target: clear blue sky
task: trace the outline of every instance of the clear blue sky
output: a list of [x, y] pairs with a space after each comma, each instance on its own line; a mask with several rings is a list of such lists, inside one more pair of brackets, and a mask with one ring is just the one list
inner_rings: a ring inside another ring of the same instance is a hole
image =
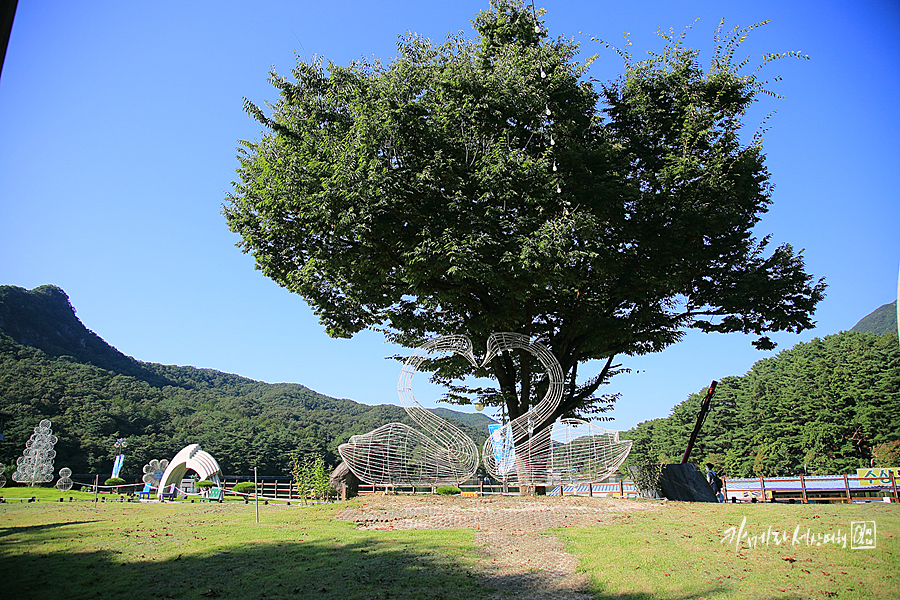
[[[317, 54], [341, 64], [366, 55], [389, 60], [395, 53], [397, 36], [408, 29], [440, 41], [447, 32], [471, 31], [470, 20], [488, 1], [246, 2], [47, 1], [19, 2], [0, 83], [0, 284], [29, 288], [52, 283], [65, 289], [84, 324], [123, 352], [144, 361], [212, 368], [268, 382], [298, 382], [325, 394], [371, 404], [395, 402], [399, 364], [384, 358], [399, 351], [371, 332], [343, 341], [328, 338], [303, 300], [264, 278], [238, 249], [219, 211], [235, 175], [237, 141], [258, 138], [261, 128], [242, 111], [243, 96], [257, 103], [277, 97], [266, 81], [270, 67], [288, 75], [296, 54], [305, 59]], [[767, 67], [767, 75], [785, 78], [771, 87], [786, 99], [763, 101], [748, 119], [749, 136], [766, 113], [775, 110], [765, 142], [775, 202], [757, 230], [803, 249], [809, 271], [828, 280], [827, 297], [816, 314], [818, 329], [803, 335], [776, 335], [779, 348], [851, 328], [860, 317], [896, 297], [900, 246], [900, 205], [897, 180], [900, 173], [900, 5], [894, 0], [826, 0], [723, 2], [553, 0], [541, 3], [550, 32], [582, 41], [583, 57], [600, 52], [591, 74], [602, 81], [614, 78], [622, 70], [619, 57], [588, 39], [592, 36], [618, 41], [629, 30], [634, 54], [662, 47], [654, 31], [694, 25], [687, 41], [708, 58], [717, 21], [744, 26], [770, 18], [743, 46], [747, 55], [798, 49], [812, 57], [810, 61], [784, 60]], [[611, 387], [623, 394], [611, 426], [625, 430], [638, 422], [667, 415], [671, 407], [716, 378], [746, 373], [755, 361], [774, 354], [755, 351], [746, 336], [697, 334], [657, 355], [624, 361], [641, 372], [618, 377]], [[432, 405], [437, 392], [423, 385], [415, 391], [423, 404]]]

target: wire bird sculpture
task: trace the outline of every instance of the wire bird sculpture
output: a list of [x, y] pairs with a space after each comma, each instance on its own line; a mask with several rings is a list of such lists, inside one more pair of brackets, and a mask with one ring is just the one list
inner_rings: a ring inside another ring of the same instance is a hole
[[534, 356], [546, 371], [547, 391], [543, 399], [528, 412], [492, 432], [483, 448], [483, 460], [487, 469], [494, 477], [513, 483], [537, 485], [565, 481], [600, 481], [617, 469], [625, 459], [631, 447], [631, 441], [619, 441], [617, 432], [596, 427], [585, 421], [569, 418], [542, 428], [559, 404], [564, 390], [564, 377], [558, 361], [549, 349], [521, 334], [496, 332], [489, 337], [483, 361], [476, 361], [470, 339], [460, 335], [438, 337], [417, 348], [405, 363], [398, 381], [398, 393], [405, 411], [425, 432], [401, 423], [390, 423], [365, 434], [351, 437], [348, 443], [339, 446], [338, 451], [349, 468], [361, 481], [375, 485], [435, 485], [449, 483], [459, 485], [473, 476], [479, 463], [478, 450], [471, 438], [450, 423], [422, 407], [415, 399], [411, 386], [413, 376], [420, 366], [435, 353], [450, 352], [463, 356], [475, 367], [484, 367], [503, 352], [521, 350]]
[[412, 379], [421, 364], [436, 352], [451, 352], [462, 356], [475, 366], [479, 366], [473, 354], [471, 341], [466, 336], [453, 335], [435, 338], [418, 347], [404, 364], [398, 382], [398, 394], [405, 411], [425, 432], [420, 431], [402, 423], [389, 423], [366, 434], [352, 436], [348, 442], [339, 446], [338, 451], [349, 468], [361, 481], [375, 485], [417, 485], [460, 484], [473, 476], [479, 464], [478, 450], [474, 442], [458, 428], [421, 406], [416, 400], [411, 388]]
[[482, 455], [485, 467], [492, 476], [509, 484], [538, 485], [602, 481], [618, 469], [629, 454], [632, 444], [630, 440], [619, 440], [619, 432], [601, 428], [581, 419], [563, 419], [542, 428], [560, 403], [564, 389], [564, 376], [559, 362], [546, 346], [519, 334], [504, 333], [491, 336], [485, 363], [499, 352], [516, 349], [526, 351], [536, 358], [546, 371], [547, 390], [541, 401], [526, 413], [504, 426], [495, 428], [485, 442]]

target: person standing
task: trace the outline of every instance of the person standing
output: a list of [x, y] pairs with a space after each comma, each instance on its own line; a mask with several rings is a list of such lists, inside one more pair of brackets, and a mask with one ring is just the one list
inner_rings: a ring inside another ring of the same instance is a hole
[[722, 480], [714, 471], [712, 463], [706, 463], [707, 471], [707, 480], [712, 488], [718, 502], [724, 502], [724, 496], [722, 492], [724, 486]]

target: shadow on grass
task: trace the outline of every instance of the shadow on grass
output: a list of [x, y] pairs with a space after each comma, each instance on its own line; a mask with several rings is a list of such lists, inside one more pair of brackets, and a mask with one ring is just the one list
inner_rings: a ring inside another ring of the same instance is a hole
[[88, 524], [97, 522], [99, 520], [90, 520], [88, 521], [72, 521], [51, 523], [27, 526], [13, 527], [0, 527], [0, 538], [17, 535], [43, 531], [60, 527]]
[[125, 559], [123, 553], [113, 548], [90, 552], [41, 552], [39, 545], [32, 544], [18, 554], [13, 547], [6, 547], [0, 559], [0, 569], [8, 596], [24, 600], [67, 597], [111, 599], [131, 596], [181, 599], [224, 598], [413, 598], [440, 598], [474, 600], [485, 597], [491, 590], [463, 563], [417, 541], [414, 548], [368, 540], [355, 543], [315, 542], [247, 543], [208, 553], [198, 553], [162, 560], [141, 557]]
[[[547, 590], [547, 579], [537, 574], [485, 577], [469, 562], [450, 557], [419, 540], [409, 547], [398, 548], [397, 543], [366, 540], [353, 543], [311, 542], [249, 543], [215, 551], [159, 560], [149, 558], [125, 559], [121, 551], [110, 549], [91, 552], [35, 552], [36, 545], [18, 555], [5, 551], [0, 559], [0, 569], [9, 597], [22, 600], [55, 599], [72, 596], [85, 599], [119, 599], [130, 596], [180, 600], [212, 598], [243, 599], [334, 598], [351, 600], [374, 599], [409, 599], [480, 600], [498, 591], [510, 593], [511, 598], [572, 598], [574, 594], [591, 594], [588, 590]], [[594, 591], [598, 600], [693, 600], [719, 596], [728, 589], [716, 586], [699, 593], [667, 595]]]
[[[711, 598], [734, 597], [728, 595], [734, 593], [730, 588], [719, 586], [713, 586], [699, 592], [681, 593], [664, 593], [660, 594], [639, 592], [635, 593], [593, 592], [596, 600], [704, 600]], [[778, 595], [771, 597], [780, 600], [800, 600], [802, 596]]]

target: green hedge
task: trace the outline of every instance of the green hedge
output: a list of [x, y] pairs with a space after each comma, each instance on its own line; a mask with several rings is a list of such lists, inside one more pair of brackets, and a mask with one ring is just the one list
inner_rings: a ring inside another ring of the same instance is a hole
[[442, 495], [455, 495], [461, 493], [461, 489], [457, 487], [453, 486], [443, 486], [435, 488], [436, 493]]
[[239, 482], [233, 486], [232, 491], [238, 493], [251, 493], [255, 491], [255, 486], [253, 482], [245, 481], [247, 482]]
[[104, 482], [104, 486], [119, 486], [127, 484], [124, 479], [117, 477], [109, 478]]

